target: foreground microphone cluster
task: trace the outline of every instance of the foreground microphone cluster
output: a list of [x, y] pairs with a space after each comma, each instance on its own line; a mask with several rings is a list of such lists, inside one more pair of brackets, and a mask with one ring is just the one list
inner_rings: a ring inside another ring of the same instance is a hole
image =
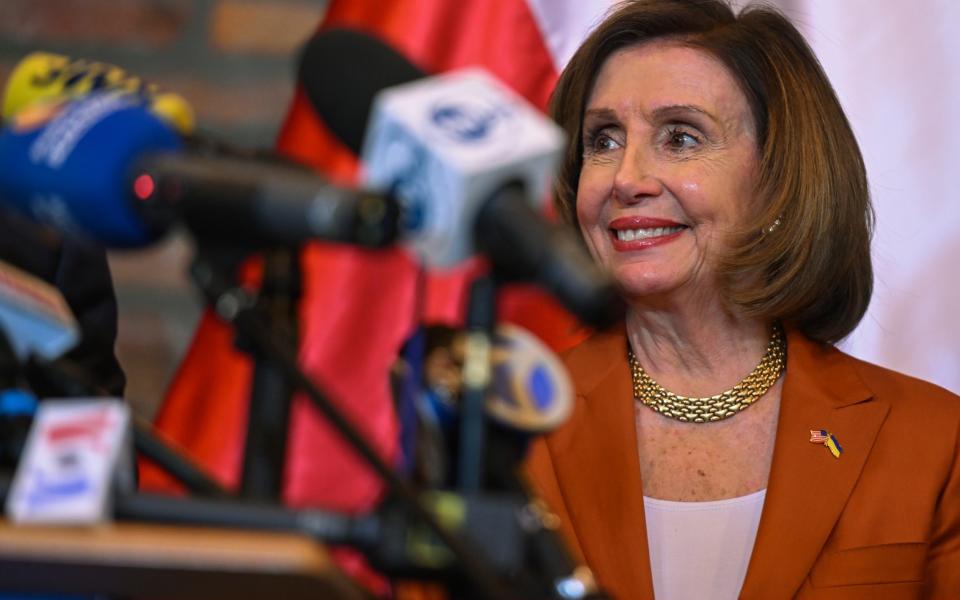
[[[495, 281], [537, 281], [586, 324], [604, 327], [621, 314], [614, 287], [570, 232], [550, 224], [539, 214], [565, 140], [557, 127], [517, 96], [480, 70], [428, 77], [383, 43], [352, 31], [325, 31], [308, 43], [300, 67], [301, 82], [318, 112], [346, 145], [362, 155], [364, 189], [338, 188], [303, 168], [209, 146], [201, 152], [189, 137], [193, 123], [169, 114], [170, 99], [110, 66], [92, 63], [90, 80], [69, 76], [85, 64], [38, 53], [18, 69], [19, 100], [5, 102], [6, 125], [0, 133], [0, 203], [31, 218], [111, 247], [139, 247], [152, 243], [177, 224], [188, 228], [202, 249], [256, 251], [320, 240], [377, 248], [403, 243], [429, 267], [447, 268], [480, 253], [489, 260]], [[495, 393], [485, 406], [492, 425], [488, 445], [461, 444], [461, 456], [476, 447], [488, 453], [487, 489], [417, 495], [414, 487], [396, 479], [332, 409], [324, 413], [390, 486], [393, 500], [371, 516], [356, 518], [312, 512], [201, 501], [190, 503], [128, 495], [118, 501], [117, 514], [146, 520], [161, 514], [162, 520], [294, 530], [357, 547], [389, 573], [437, 576], [457, 571], [485, 597], [588, 597], [597, 591], [588, 570], [577, 567], [555, 535], [551, 514], [528, 494], [517, 472], [529, 434], [551, 430], [566, 418], [572, 408], [571, 386], [556, 356], [512, 329], [493, 336], [494, 353], [488, 361], [479, 341], [485, 331], [467, 332], [468, 361], [481, 357], [494, 372], [489, 382], [477, 377], [464, 390]], [[321, 407], [320, 392], [297, 367], [295, 356], [262, 324], [253, 301], [240, 303], [231, 320], [241, 333], [270, 351], [285, 370], [283, 374]], [[440, 430], [432, 454], [449, 452], [455, 432]], [[473, 418], [464, 401], [458, 408], [461, 425]], [[499, 594], [505, 582], [525, 591], [519, 594]], [[435, 488], [444, 488], [450, 473], [434, 477]], [[452, 527], [440, 525], [451, 513], [461, 517]], [[219, 280], [206, 291], [213, 298], [222, 292]]]
[[[378, 248], [392, 244], [399, 238], [430, 266], [448, 267], [478, 252], [487, 255], [500, 279], [538, 282], [588, 325], [604, 326], [620, 314], [613, 283], [594, 265], [571, 232], [549, 225], [535, 210], [544, 198], [563, 141], [559, 129], [519, 98], [479, 71], [429, 78], [380, 41], [349, 31], [329, 31], [311, 40], [300, 65], [304, 86], [321, 115], [349, 147], [363, 149], [368, 191], [340, 188], [299, 167], [253, 158], [189, 151], [176, 131], [140, 96], [102, 88], [73, 101], [43, 102], [19, 110], [0, 133], [0, 201], [29, 217], [114, 247], [138, 247], [154, 242], [175, 223], [184, 223], [200, 241], [250, 248], [324, 240]], [[342, 56], [364, 57], [363, 77]]]

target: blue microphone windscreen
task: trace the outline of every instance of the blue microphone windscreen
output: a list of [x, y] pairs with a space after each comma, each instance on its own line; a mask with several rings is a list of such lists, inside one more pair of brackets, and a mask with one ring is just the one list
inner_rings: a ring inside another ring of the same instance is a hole
[[57, 105], [39, 105], [19, 113], [0, 134], [0, 203], [38, 221], [50, 224], [62, 231], [81, 235], [108, 246], [133, 247], [145, 245], [156, 239], [161, 232], [154, 230], [137, 215], [129, 180], [134, 163], [145, 155], [179, 150], [182, 144], [176, 133], [138, 101], [108, 93], [91, 95], [75, 102]]

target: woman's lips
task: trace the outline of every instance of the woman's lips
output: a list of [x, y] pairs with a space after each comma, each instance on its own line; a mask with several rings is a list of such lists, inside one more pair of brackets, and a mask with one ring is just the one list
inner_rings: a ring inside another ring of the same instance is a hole
[[621, 217], [613, 220], [609, 226], [609, 230], [614, 248], [619, 251], [626, 251], [642, 249], [671, 242], [682, 234], [688, 227], [683, 224], [667, 219], [638, 216], [634, 217]]

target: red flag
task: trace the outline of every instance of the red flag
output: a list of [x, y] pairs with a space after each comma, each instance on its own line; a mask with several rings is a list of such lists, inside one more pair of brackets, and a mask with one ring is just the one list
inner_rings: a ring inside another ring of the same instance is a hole
[[[389, 395], [387, 372], [404, 340], [419, 322], [461, 323], [467, 285], [479, 267], [477, 260], [452, 272], [427, 275], [421, 300], [416, 300], [418, 267], [402, 250], [375, 252], [317, 243], [303, 250], [304, 295], [301, 307], [301, 365], [329, 394], [386, 459], [392, 460], [397, 450], [397, 425]], [[499, 2], [431, 0], [384, 2], [375, 0], [332, 0], [321, 28], [348, 27], [364, 30], [387, 41], [428, 73], [479, 64], [540, 108], [544, 107], [558, 75], [536, 22], [524, 0], [504, 0]], [[250, 360], [232, 348], [232, 335], [226, 326], [206, 314], [157, 418], [157, 426], [227, 484], [238, 484], [251, 372]], [[374, 506], [382, 484], [366, 469], [302, 396], [297, 396], [292, 410], [283, 498], [291, 505], [317, 505], [333, 509], [362, 511]], [[337, 142], [317, 118], [304, 94], [298, 90], [279, 136], [278, 148], [340, 182], [354, 181], [358, 161]], [[499, 315], [527, 327], [558, 350], [583, 337], [572, 318], [542, 293], [527, 287], [501, 293]], [[157, 470], [144, 466], [141, 485], [150, 490], [169, 486]]]

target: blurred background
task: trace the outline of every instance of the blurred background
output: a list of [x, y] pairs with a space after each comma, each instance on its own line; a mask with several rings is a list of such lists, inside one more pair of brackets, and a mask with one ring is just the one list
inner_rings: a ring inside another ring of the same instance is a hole
[[[0, 81], [4, 82], [21, 57], [38, 50], [115, 64], [186, 98], [195, 110], [198, 130], [247, 147], [272, 147], [294, 89], [296, 64], [300, 46], [320, 23], [327, 0], [1, 0], [0, 5]], [[175, 235], [162, 244], [145, 249], [109, 254], [120, 311], [117, 354], [127, 375], [127, 396], [140, 415], [152, 416], [175, 369], [190, 340], [202, 306], [185, 273], [192, 251], [184, 235]]]

